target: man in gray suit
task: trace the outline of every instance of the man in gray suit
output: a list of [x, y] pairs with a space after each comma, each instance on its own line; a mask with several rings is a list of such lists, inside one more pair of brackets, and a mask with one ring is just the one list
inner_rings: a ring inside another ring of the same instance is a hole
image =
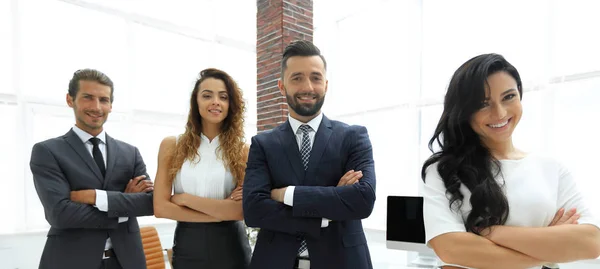
[[153, 215], [152, 191], [153, 186], [146, 172], [146, 167], [137, 148], [121, 141], [114, 139], [104, 132], [103, 125], [112, 109], [113, 93], [113, 83], [108, 76], [96, 70], [86, 69], [76, 71], [69, 84], [69, 89], [66, 97], [68, 105], [73, 108], [76, 120], [75, 126], [64, 135], [35, 144], [32, 150], [30, 165], [37, 193], [43, 205], [46, 218], [51, 226], [39, 265], [39, 269], [146, 269], [146, 264], [136, 216]]

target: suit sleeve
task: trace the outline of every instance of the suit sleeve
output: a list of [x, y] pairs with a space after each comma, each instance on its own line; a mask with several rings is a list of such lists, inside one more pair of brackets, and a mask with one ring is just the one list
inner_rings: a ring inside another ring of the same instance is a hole
[[296, 217], [293, 215], [292, 208], [288, 206], [271, 199], [271, 178], [264, 150], [255, 137], [253, 137], [250, 148], [243, 189], [243, 208], [245, 221], [248, 226], [295, 235], [309, 235], [317, 238], [320, 234], [321, 218], [306, 218]]
[[[107, 191], [108, 205], [108, 216], [113, 217], [125, 217], [148, 216], [153, 215], [153, 192], [131, 193], [125, 193], [117, 191]], [[135, 172], [134, 176], [146, 175], [146, 180], [151, 180], [150, 176], [147, 173], [146, 166], [138, 149], [135, 148], [134, 158]]]
[[349, 153], [345, 171], [353, 170], [358, 171], [362, 171], [363, 176], [356, 184], [338, 187], [330, 186], [295, 186], [293, 212], [294, 216], [301, 217], [313, 217], [324, 218], [336, 221], [363, 219], [369, 217], [374, 207], [376, 182], [372, 147], [366, 127], [351, 128], [345, 137], [344, 146]]
[[56, 159], [50, 150], [43, 143], [39, 143], [33, 146], [30, 163], [30, 168], [33, 175], [34, 185], [39, 198], [44, 208], [46, 219], [52, 227], [60, 229], [79, 228], [90, 228], [107, 229], [116, 228], [118, 224], [118, 219], [110, 217], [104, 212], [102, 212], [90, 205], [77, 203], [70, 200], [70, 194], [71, 188]]

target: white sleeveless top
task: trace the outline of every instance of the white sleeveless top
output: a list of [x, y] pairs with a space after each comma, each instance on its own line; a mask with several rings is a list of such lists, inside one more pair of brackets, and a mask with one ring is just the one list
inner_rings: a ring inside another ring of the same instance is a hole
[[181, 168], [175, 177], [174, 184], [174, 191], [176, 194], [181, 193], [186, 193], [206, 198], [223, 199], [227, 197], [236, 187], [231, 172], [225, 166], [220, 155], [216, 152], [220, 144], [218, 135], [211, 142], [206, 136], [201, 133], [201, 142], [198, 151], [200, 158], [199, 163], [197, 159], [193, 161], [187, 160], [183, 163]]

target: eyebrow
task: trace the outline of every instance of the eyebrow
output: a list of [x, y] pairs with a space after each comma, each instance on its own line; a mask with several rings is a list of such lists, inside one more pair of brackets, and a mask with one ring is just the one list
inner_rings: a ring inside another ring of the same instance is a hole
[[[213, 93], [215, 93], [211, 90], [209, 89], [206, 89], [202, 90], [202, 93], [206, 92]], [[227, 92], [226, 90], [222, 90], [217, 93], [227, 93]]]
[[[321, 77], [324, 75], [320, 72], [314, 71], [309, 74], [314, 75], [316, 75]], [[297, 76], [302, 75], [302, 72], [294, 72], [296, 73], [292, 73], [290, 76], [290, 77], [294, 77]]]
[[503, 96], [509, 93], [516, 91], [516, 89], [512, 88], [510, 89], [509, 89], [505, 91], [501, 94]]

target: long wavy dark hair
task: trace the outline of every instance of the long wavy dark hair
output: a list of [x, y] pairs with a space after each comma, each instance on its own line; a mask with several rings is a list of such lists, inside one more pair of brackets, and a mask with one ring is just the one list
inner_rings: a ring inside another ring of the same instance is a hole
[[518, 70], [500, 55], [496, 54], [483, 54], [470, 59], [458, 68], [450, 81], [444, 102], [444, 109], [433, 136], [429, 142], [429, 149], [434, 153], [433, 146], [436, 141], [441, 150], [433, 154], [423, 165], [421, 175], [424, 182], [427, 168], [437, 162], [437, 170], [444, 183], [449, 200], [449, 207], [458, 213], [463, 203], [464, 196], [459, 190], [461, 183], [465, 185], [471, 193], [470, 203], [473, 208], [465, 221], [465, 229], [476, 234], [491, 226], [505, 224], [509, 214], [509, 203], [501, 185], [495, 178], [502, 173], [499, 161], [492, 156], [489, 149], [483, 144], [478, 135], [472, 128], [470, 123], [474, 113], [481, 109], [486, 97], [486, 92], [489, 88], [487, 78], [491, 75], [498, 72], [506, 72], [516, 80], [519, 94], [522, 99], [522, 84]]

